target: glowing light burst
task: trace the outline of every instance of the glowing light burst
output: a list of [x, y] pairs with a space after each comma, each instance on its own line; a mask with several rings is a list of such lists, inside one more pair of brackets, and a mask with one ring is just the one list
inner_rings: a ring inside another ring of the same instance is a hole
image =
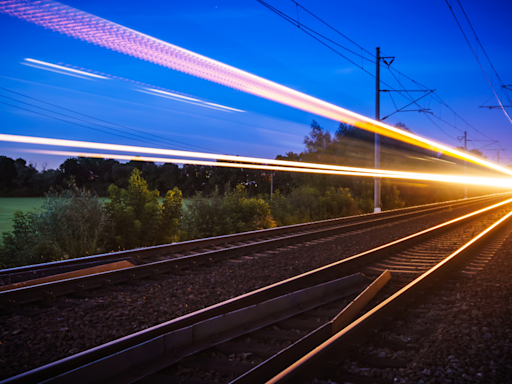
[[136, 31], [101, 18], [51, 0], [34, 1], [30, 0], [6, 0], [0, 2], [0, 12], [8, 14], [58, 32], [125, 54], [245, 92], [328, 118], [346, 123], [422, 147], [442, 152], [511, 175], [512, 171], [493, 163], [447, 146], [374, 120], [249, 73]]
[[[512, 188], [512, 180], [508, 178], [490, 178], [408, 172], [367, 168], [340, 166], [325, 164], [298, 162], [239, 156], [222, 155], [207, 153], [122, 145], [34, 137], [0, 134], [0, 141], [67, 147], [82, 148], [123, 152], [131, 152], [158, 155], [174, 156], [174, 158], [153, 157], [149, 156], [62, 151], [44, 150], [27, 150], [31, 152], [67, 156], [110, 158], [122, 160], [133, 160], [168, 163], [206, 165], [211, 166], [237, 168], [245, 168], [277, 171], [324, 174], [370, 177], [382, 177], [400, 179], [418, 180], [505, 187]], [[196, 160], [198, 159], [218, 160], [214, 161]], [[182, 158], [187, 157], [191, 159]]]

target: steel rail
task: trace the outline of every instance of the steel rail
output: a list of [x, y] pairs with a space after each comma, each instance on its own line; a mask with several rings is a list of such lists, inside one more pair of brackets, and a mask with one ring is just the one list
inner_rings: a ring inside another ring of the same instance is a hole
[[88, 382], [111, 384], [116, 383], [130, 383], [146, 377], [179, 361], [186, 357], [253, 331], [274, 324], [310, 310], [346, 297], [350, 297], [360, 292], [371, 284], [371, 279], [359, 273], [333, 280], [306, 288], [234, 311], [214, 317], [154, 338], [134, 348], [127, 349], [77, 369], [52, 380], [55, 384], [72, 382], [76, 384], [83, 382], [82, 377]]
[[[210, 247], [254, 240], [269, 237], [280, 236], [291, 233], [299, 233], [332, 226], [348, 225], [342, 230], [346, 232], [362, 229], [362, 224], [373, 226], [385, 224], [390, 222], [436, 212], [451, 207], [457, 207], [499, 198], [510, 194], [510, 192], [483, 196], [461, 200], [430, 204], [393, 210], [378, 214], [373, 213], [281, 227], [195, 240], [132, 250], [90, 256], [72, 259], [0, 270], [0, 280], [5, 284], [10, 284], [96, 266], [121, 260], [142, 261], [149, 258], [172, 254], [177, 254]], [[348, 228], [349, 224], [356, 225]], [[338, 233], [345, 233], [340, 230]]]
[[280, 384], [294, 382], [300, 374], [303, 380], [304, 376], [309, 377], [320, 371], [326, 362], [330, 360], [342, 361], [349, 356], [349, 349], [351, 345], [360, 344], [366, 340], [370, 332], [379, 330], [385, 322], [393, 318], [396, 312], [404, 308], [421, 294], [426, 291], [443, 278], [451, 270], [467, 258], [472, 256], [486, 245], [505, 228], [505, 224], [512, 216], [511, 211], [475, 237], [430, 269], [418, 277], [410, 283], [356, 320], [339, 332], [308, 353], [304, 355], [278, 374], [271, 378], [266, 378], [262, 382], [269, 384]]
[[[10, 378], [3, 382], [8, 383], [57, 382], [59, 378], [80, 368], [123, 351], [130, 348], [138, 348], [148, 341], [175, 330], [189, 326], [201, 321], [230, 312], [297, 290], [348, 275], [355, 269], [384, 257], [388, 257], [417, 244], [455, 229], [473, 219], [478, 218], [482, 215], [502, 208], [506, 205], [512, 203], [512, 199], [508, 199], [501, 202], [446, 222], [375, 248], [302, 274], [256, 290], [240, 296], [147, 329], [63, 359]], [[73, 381], [79, 380], [83, 375], [73, 379]]]
[[[177, 258], [152, 262], [132, 267], [103, 272], [13, 289], [0, 292], [0, 304], [6, 305], [11, 304], [27, 304], [39, 301], [49, 297], [57, 297], [99, 288], [108, 285], [124, 283], [131, 280], [142, 279], [165, 273], [179, 273], [181, 269], [264, 251], [298, 243], [369, 228], [399, 220], [408, 219], [424, 214], [424, 210], [388, 217], [377, 216], [374, 220], [359, 222], [352, 224], [326, 227], [306, 232], [292, 233], [288, 235], [222, 249], [214, 250]], [[429, 213], [444, 209], [444, 207], [437, 207], [427, 211]]]

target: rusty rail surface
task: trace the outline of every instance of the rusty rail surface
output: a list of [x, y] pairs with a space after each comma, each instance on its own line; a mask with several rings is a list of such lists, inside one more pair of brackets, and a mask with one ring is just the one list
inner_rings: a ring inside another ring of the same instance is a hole
[[[127, 350], [131, 350], [136, 356], [138, 351], [142, 351], [148, 342], [177, 330], [194, 325], [199, 322], [269, 300], [293, 292], [337, 279], [348, 274], [355, 269], [379, 260], [384, 257], [393, 255], [416, 244], [420, 243], [453, 230], [473, 219], [478, 219], [483, 215], [498, 210], [511, 203], [512, 198], [460, 217], [359, 254], [285, 280], [167, 322], [63, 359], [47, 365], [5, 380], [6, 383], [53, 382], [74, 382], [78, 384], [87, 381], [87, 367], [94, 367], [96, 362], [105, 361]], [[95, 376], [99, 381], [118, 382], [132, 382], [135, 377], [117, 372], [114, 376], [107, 370], [102, 370], [100, 377]], [[456, 255], [465, 252], [474, 243], [480, 244], [481, 235], [450, 256], [447, 260], [455, 259]], [[360, 329], [369, 329], [367, 325], [373, 326], [376, 322], [374, 317], [365, 315], [364, 319], [369, 318]], [[448, 265], [448, 261], [444, 261], [431, 270], [444, 270], [443, 265]], [[336, 335], [344, 334], [347, 329], [351, 329], [355, 327], [353, 323]], [[296, 374], [294, 369], [290, 374], [286, 373], [284, 377], [291, 377]], [[430, 276], [434, 272], [429, 272], [421, 276]], [[393, 303], [400, 302], [404, 299], [397, 299]], [[306, 345], [311, 346], [311, 342], [307, 341]], [[389, 310], [385, 309], [387, 315]], [[424, 280], [419, 278], [415, 280]]]

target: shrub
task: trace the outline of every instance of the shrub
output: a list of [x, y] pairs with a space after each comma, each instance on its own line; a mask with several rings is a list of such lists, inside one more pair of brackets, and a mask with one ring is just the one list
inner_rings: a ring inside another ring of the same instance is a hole
[[0, 259], [4, 267], [11, 267], [78, 257], [104, 252], [108, 241], [106, 236], [109, 232], [110, 224], [109, 218], [97, 196], [93, 195], [88, 191], [79, 188], [71, 184], [68, 189], [60, 192], [52, 191], [48, 193], [42, 206], [38, 211], [25, 214], [19, 211], [14, 214], [14, 228], [12, 232], [3, 234], [3, 245], [0, 249]]
[[329, 219], [356, 214], [358, 211], [356, 202], [352, 197], [348, 188], [338, 188], [330, 187], [326, 192], [324, 196], [320, 197], [320, 204], [323, 210], [324, 219]]
[[[405, 201], [400, 198], [400, 192], [395, 184], [394, 186], [389, 179], [381, 179], [381, 196], [382, 210], [389, 210], [401, 208], [405, 207]], [[355, 200], [357, 200], [357, 204], [361, 213], [370, 213], [374, 211], [374, 185], [373, 181], [365, 181], [361, 184], [363, 185], [361, 196]]]
[[400, 192], [397, 187], [397, 186], [392, 184], [389, 180], [383, 180], [382, 187], [382, 196], [381, 196], [383, 208], [385, 210], [389, 210], [403, 208], [405, 205], [405, 201], [400, 198]]
[[279, 225], [290, 225], [312, 221], [330, 219], [355, 214], [358, 212], [356, 203], [352, 197], [348, 188], [337, 188], [331, 187], [322, 195], [316, 188], [308, 187], [300, 187], [292, 190], [290, 194], [286, 197], [277, 192], [270, 203], [271, 211], [273, 216]]
[[220, 195], [217, 189], [210, 197], [206, 197], [201, 192], [192, 197], [187, 207], [187, 211], [184, 217], [183, 227], [187, 238], [193, 239], [194, 238], [209, 237], [275, 227], [275, 222], [272, 218], [269, 205], [260, 197], [256, 197], [248, 198], [246, 189], [242, 184], [238, 184], [234, 191], [227, 191], [224, 195]]
[[248, 197], [246, 188], [242, 184], [238, 184], [233, 192], [228, 192], [225, 197], [223, 206], [229, 232], [227, 233], [235, 233], [275, 227], [276, 224], [272, 217], [270, 208], [266, 202], [260, 197]]
[[112, 184], [109, 188], [110, 202], [105, 204], [106, 210], [110, 215], [114, 224], [113, 246], [120, 249], [129, 249], [178, 241], [178, 226], [182, 213], [182, 192], [176, 187], [167, 193], [162, 204], [159, 203], [159, 194], [157, 190], [149, 191], [147, 182], [141, 177], [141, 172], [136, 168], [132, 170], [127, 189], [121, 189]]

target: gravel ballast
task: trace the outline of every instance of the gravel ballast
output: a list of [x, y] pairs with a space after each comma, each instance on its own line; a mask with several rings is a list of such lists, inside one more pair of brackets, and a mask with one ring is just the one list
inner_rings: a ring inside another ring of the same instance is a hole
[[[512, 225], [508, 224], [508, 236], [499, 248], [491, 246], [484, 253], [492, 256], [479, 272], [459, 272], [438, 286], [435, 292], [406, 310], [374, 338], [365, 344], [337, 367], [332, 367], [334, 372], [327, 375], [330, 379], [315, 380], [316, 383], [344, 383], [357, 382], [357, 377], [363, 377], [371, 383], [371, 378], [381, 382], [408, 384], [443, 383], [512, 383], [512, 234]], [[376, 357], [406, 362], [402, 368], [390, 368], [380, 369], [369, 366], [364, 363], [368, 357]], [[407, 350], [394, 350], [386, 347], [390, 340], [397, 340], [411, 348]]]
[[[43, 313], [33, 316], [12, 315], [0, 317], [0, 379], [6, 378], [119, 338], [228, 299], [378, 246], [472, 211], [486, 204], [458, 208], [368, 230], [336, 237], [330, 240], [316, 241], [269, 253], [263, 257], [243, 259], [239, 262], [220, 263], [191, 275], [177, 276], [164, 276], [165, 280], [141, 282], [131, 285], [121, 291], [104, 290], [96, 292], [99, 296], [86, 299], [71, 298], [60, 298], [54, 303], [49, 302]], [[497, 350], [502, 353], [496, 363], [504, 356], [505, 351]], [[505, 320], [510, 323], [510, 316]]]

